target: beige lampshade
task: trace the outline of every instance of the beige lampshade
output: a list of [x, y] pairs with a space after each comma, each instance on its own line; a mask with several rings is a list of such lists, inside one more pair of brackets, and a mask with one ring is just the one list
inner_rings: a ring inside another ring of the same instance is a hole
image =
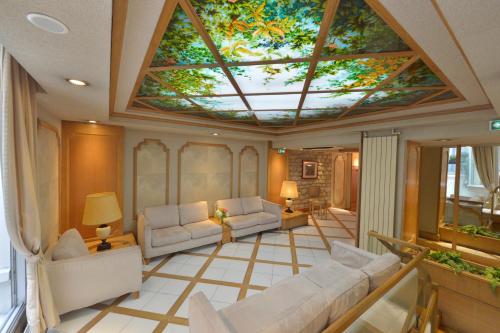
[[281, 189], [280, 196], [285, 198], [289, 198], [293, 199], [298, 197], [298, 194], [297, 185], [295, 181], [283, 181]]
[[102, 192], [104, 193], [87, 194], [82, 222], [83, 225], [98, 225], [111, 223], [120, 220], [122, 216], [116, 195], [114, 192]]

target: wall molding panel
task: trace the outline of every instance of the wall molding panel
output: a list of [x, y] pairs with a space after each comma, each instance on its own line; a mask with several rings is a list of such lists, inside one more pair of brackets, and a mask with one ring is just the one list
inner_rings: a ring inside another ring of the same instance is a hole
[[170, 161], [169, 150], [165, 144], [160, 139], [148, 139], [146, 138], [134, 147], [133, 184], [133, 210], [134, 218], [137, 218], [138, 213], [146, 207], [162, 205], [169, 203], [169, 165]]
[[203, 200], [208, 202], [209, 215], [213, 215], [215, 200], [232, 198], [233, 192], [233, 153], [227, 145], [223, 144], [196, 142], [187, 142], [178, 150], [178, 177], [177, 200], [179, 204], [199, 201]]
[[254, 146], [244, 146], [240, 152], [239, 157], [239, 164], [238, 187], [238, 197], [244, 197], [255, 196], [259, 195], [259, 154], [257, 150]]

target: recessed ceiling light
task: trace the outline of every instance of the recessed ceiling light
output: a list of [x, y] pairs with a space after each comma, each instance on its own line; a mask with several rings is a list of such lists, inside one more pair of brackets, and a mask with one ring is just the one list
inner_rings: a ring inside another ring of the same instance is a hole
[[211, 133], [212, 136], [219, 136], [219, 133], [213, 132], [215, 133]]
[[88, 123], [95, 124], [98, 122], [94, 120], [88, 120]]
[[88, 86], [89, 84], [85, 81], [80, 80], [76, 79], [66, 79], [66, 81], [74, 85], [79, 86]]
[[436, 141], [443, 142], [448, 142], [452, 140], [449, 139], [440, 139]]
[[36, 27], [47, 32], [58, 34], [66, 34], [69, 30], [67, 26], [58, 20], [54, 18], [44, 14], [36, 13], [30, 13], [26, 15], [28, 21]]

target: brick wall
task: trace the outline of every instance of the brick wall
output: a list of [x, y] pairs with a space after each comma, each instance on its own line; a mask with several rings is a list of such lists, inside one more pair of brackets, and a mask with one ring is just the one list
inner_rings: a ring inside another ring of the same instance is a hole
[[[288, 151], [288, 179], [297, 182], [299, 197], [293, 200], [293, 205], [294, 209], [303, 209], [309, 207], [309, 194], [308, 189], [312, 186], [320, 186], [320, 200], [329, 203], [331, 200], [332, 176], [331, 178], [332, 153], [327, 151]], [[318, 161], [318, 179], [302, 179], [302, 160]]]

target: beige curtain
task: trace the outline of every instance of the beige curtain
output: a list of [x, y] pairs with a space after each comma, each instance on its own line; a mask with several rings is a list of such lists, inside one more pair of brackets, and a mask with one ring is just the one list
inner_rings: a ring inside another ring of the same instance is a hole
[[29, 328], [32, 333], [44, 332], [46, 328], [53, 327], [59, 323], [59, 318], [52, 297], [48, 280], [43, 264], [43, 254], [41, 248], [41, 229], [38, 208], [36, 189], [36, 168], [35, 149], [36, 127], [36, 104], [35, 95], [41, 89], [24, 69], [0, 46], [1, 63], [0, 68], [1, 79], [0, 86], [1, 136], [0, 140], [2, 188], [7, 229], [11, 242], [15, 249], [26, 258], [27, 268], [26, 312]]
[[495, 175], [495, 161], [494, 146], [478, 146], [473, 148], [473, 154], [478, 174], [483, 185], [488, 191], [492, 191], [495, 187], [496, 182]]

